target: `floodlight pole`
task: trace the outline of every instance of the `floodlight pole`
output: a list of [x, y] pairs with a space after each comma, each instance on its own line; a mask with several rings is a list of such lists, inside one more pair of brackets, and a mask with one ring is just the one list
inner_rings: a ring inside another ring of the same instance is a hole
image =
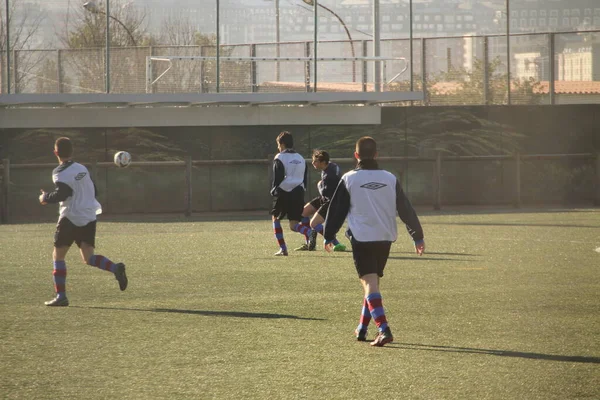
[[317, 69], [318, 71], [317, 62], [317, 57], [318, 53], [317, 49], [318, 37], [318, 0], [314, 0], [314, 4], [313, 15], [314, 19], [313, 24], [314, 24], [313, 53], [313, 83], [314, 81], [313, 90], [315, 92], [317, 92]]
[[510, 105], [511, 103], [511, 73], [510, 38], [510, 0], [506, 0], [506, 35], [507, 57], [507, 104]]
[[7, 78], [7, 94], [11, 94], [11, 76], [10, 72], [11, 60], [10, 53], [11, 55], [10, 46], [10, 41], [9, 6], [9, 0], [5, 0], [6, 16], [6, 47], [7, 51], [6, 56], [7, 64], [6, 62]]
[[[276, 57], [279, 58], [281, 57], [280, 49], [280, 0], [275, 0], [275, 4], [276, 12], [275, 17], [276, 21]], [[280, 80], [280, 63], [278, 60], [276, 63], [276, 81], [279, 82]]]
[[[373, 57], [380, 57], [380, 0], [374, 0], [373, 7], [373, 38], [374, 42], [373, 51]], [[374, 66], [374, 92], [381, 92], [381, 66], [380, 61], [375, 61]]]
[[111, 89], [110, 82], [110, 28], [110, 0], [106, 0], [106, 28], [105, 33], [106, 31], [105, 43], [106, 41], [105, 55], [106, 63], [105, 68], [106, 72], [105, 83], [105, 87], [106, 93], [110, 93]]
[[220, 91], [220, 1], [216, 0], [216, 92], [219, 93]]
[[413, 4], [412, 0], [409, 0], [409, 45], [410, 63], [409, 67], [410, 81], [410, 91], [414, 90], [413, 67], [413, 23], [412, 25], [413, 17]]

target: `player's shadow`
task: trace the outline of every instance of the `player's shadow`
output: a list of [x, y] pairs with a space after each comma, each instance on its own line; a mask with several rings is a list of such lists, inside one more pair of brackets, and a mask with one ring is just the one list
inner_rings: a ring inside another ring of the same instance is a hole
[[281, 319], [309, 320], [316, 321], [320, 321], [325, 320], [320, 318], [300, 317], [301, 316], [273, 313], [248, 312], [238, 311], [225, 311], [203, 310], [172, 309], [166, 308], [139, 309], [137, 308], [109, 307], [101, 307], [91, 306], [87, 307], [83, 306], [70, 306], [73, 308], [82, 308], [108, 310], [145, 312], [164, 313], [170, 313], [185, 314], [205, 316], [228, 317], [243, 318]]
[[501, 350], [473, 348], [435, 345], [431, 345], [410, 343], [392, 343], [385, 346], [386, 348], [393, 349], [446, 352], [490, 355], [504, 357], [512, 357], [530, 359], [554, 361], [600, 364], [600, 357], [582, 356], [574, 356], [550, 354]]
[[478, 260], [461, 259], [445, 258], [435, 258], [427, 257], [425, 253], [425, 255], [421, 257], [416, 255], [412, 256], [391, 256], [387, 259], [400, 260], [423, 261], [445, 261], [468, 262], [473, 262]]

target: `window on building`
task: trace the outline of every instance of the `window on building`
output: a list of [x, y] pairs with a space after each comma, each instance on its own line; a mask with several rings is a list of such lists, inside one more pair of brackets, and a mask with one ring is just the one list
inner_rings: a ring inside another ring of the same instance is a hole
[[558, 10], [551, 10], [550, 12], [550, 16], [553, 17], [558, 17]]
[[600, 16], [595, 16], [593, 19], [594, 22], [593, 23], [595, 27], [600, 27]]
[[517, 19], [511, 19], [510, 25], [512, 30], [517, 28]]
[[527, 17], [527, 10], [522, 10], [521, 12], [521, 16], [522, 18]]
[[594, 15], [596, 16], [600, 16], [600, 8], [595, 8], [594, 11]]
[[530, 15], [532, 17], [537, 17], [537, 10], [531, 10]]
[[424, 21], [428, 22], [430, 20], [430, 16], [429, 15], [425, 15], [424, 17]]
[[518, 11], [512, 11], [511, 13], [511, 17], [514, 17], [515, 18], [519, 16], [518, 13]]
[[549, 25], [552, 27], [557, 27], [558, 25], [558, 19], [556, 18], [549, 18]]
[[455, 21], [455, 19], [453, 15], [447, 15], [444, 17], [444, 21], [447, 23], [454, 23]]
[[386, 22], [390, 21], [390, 16], [388, 15], [384, 15], [382, 18], [383, 21]]
[[436, 15], [434, 19], [437, 22], [441, 22], [442, 20], [442, 16], [440, 15]]
[[588, 8], [587, 7], [584, 11], [584, 15], [587, 16], [591, 16], [592, 14], [592, 10]]
[[520, 19], [520, 26], [521, 28], [525, 28], [527, 25], [527, 20], [525, 18], [521, 18], [523, 19]]
[[401, 31], [403, 27], [403, 25], [401, 24], [392, 24], [392, 30], [397, 31]]
[[571, 20], [571, 26], [573, 27], [577, 27], [579, 24], [580, 19], [577, 17], [572, 17]]
[[543, 27], [546, 26], [546, 18], [540, 18], [539, 21], [539, 26]]
[[546, 10], [540, 10], [540, 17], [546, 17], [547, 15]]
[[537, 19], [533, 18], [531, 18], [529, 22], [529, 24], [531, 28], [535, 28], [537, 25]]
[[566, 18], [566, 17], [562, 19], [562, 25], [565, 26], [569, 26], [569, 18]]
[[572, 9], [571, 14], [571, 16], [574, 16], [579, 17], [580, 15], [580, 10], [578, 9]]

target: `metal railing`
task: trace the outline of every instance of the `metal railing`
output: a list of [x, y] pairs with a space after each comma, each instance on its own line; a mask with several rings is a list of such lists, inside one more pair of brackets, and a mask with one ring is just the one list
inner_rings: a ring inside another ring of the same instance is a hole
[[[579, 204], [590, 203], [600, 206], [600, 154], [587, 153], [573, 154], [528, 154], [473, 156], [443, 156], [439, 151], [435, 157], [379, 157], [380, 164], [400, 176], [409, 198], [417, 205], [428, 204], [439, 211], [443, 206], [472, 204], [520, 207], [524, 204], [550, 204], [561, 201], [550, 195], [552, 190], [562, 185], [561, 190], [577, 194], [568, 201]], [[184, 161], [134, 162], [126, 169], [120, 169], [110, 162], [94, 162], [86, 163], [97, 185], [105, 190], [101, 200], [107, 213], [133, 213], [182, 212], [188, 216], [195, 212], [263, 210], [269, 203], [270, 178], [272, 173], [272, 160], [193, 160], [188, 156]], [[39, 170], [51, 171], [56, 164], [12, 164], [6, 159], [2, 161], [0, 192], [0, 221], [6, 224], [17, 217], [36, 216], [36, 196], [29, 192], [40, 189], [24, 175], [32, 173], [39, 178]], [[573, 174], [573, 163], [579, 163], [578, 176], [561, 181], [556, 176], [547, 177], [548, 171], [536, 167], [537, 163], [559, 162], [559, 166], [553, 165], [552, 171], [560, 170], [561, 163], [571, 163], [561, 168], [564, 174]], [[321, 176], [310, 168], [307, 198], [316, 197], [316, 182]], [[356, 160], [351, 158], [334, 159], [343, 169], [352, 169]], [[151, 196], [140, 194], [140, 180], [149, 179], [146, 186], [150, 186]], [[485, 170], [491, 167], [498, 171], [469, 176], [474, 171]], [[162, 198], [159, 185], [168, 185], [167, 197]], [[421, 189], [415, 189], [413, 174], [419, 175]], [[569, 179], [581, 181], [579, 189]], [[485, 197], [485, 187], [495, 192]], [[463, 185], [462, 190], [454, 188], [459, 180]], [[228, 179], [219, 179], [220, 174], [230, 174]], [[475, 198], [465, 195], [464, 190], [474, 193]], [[477, 168], [465, 164], [477, 162]], [[178, 192], [181, 196], [178, 201], [173, 194]], [[545, 183], [542, 179], [550, 179], [552, 184]], [[247, 175], [240, 177], [242, 168]], [[17, 173], [24, 176], [12, 179]], [[255, 182], [260, 184], [247, 184], [248, 180]], [[231, 181], [231, 187], [222, 185]], [[451, 167], [458, 162], [460, 167]]]
[[[372, 52], [373, 40], [318, 42], [319, 53], [346, 60], [339, 62], [319, 62], [318, 82], [306, 83], [312, 69], [312, 41], [221, 45], [219, 64], [216, 69], [215, 46], [147, 46], [110, 48], [110, 69], [106, 68], [105, 48], [38, 50], [12, 50], [9, 56], [0, 52], [1, 78], [1, 94], [14, 93], [105, 93], [105, 75], [109, 74], [111, 93], [212, 93], [221, 92], [240, 93], [313, 91], [315, 84], [320, 92], [361, 91], [375, 91], [372, 70], [381, 62], [383, 91], [405, 91], [411, 88], [425, 93], [424, 105], [537, 104], [600, 103], [600, 30], [511, 35], [511, 46], [507, 56], [506, 35], [418, 38], [410, 46], [409, 39], [381, 39], [381, 57], [389, 57], [388, 61], [367, 61]], [[277, 50], [287, 61], [276, 62], [259, 60], [276, 57]], [[174, 58], [167, 73], [164, 63], [147, 61]], [[399, 58], [406, 58], [411, 66], [404, 73], [405, 66]], [[155, 81], [148, 89], [148, 79], [160, 76], [161, 80]], [[249, 61], [232, 61], [227, 58], [245, 59]], [[356, 58], [350, 54], [349, 45], [354, 51]], [[357, 65], [359, 78], [354, 79]], [[10, 69], [5, 67], [10, 57]], [[510, 72], [506, 68], [510, 58]]]

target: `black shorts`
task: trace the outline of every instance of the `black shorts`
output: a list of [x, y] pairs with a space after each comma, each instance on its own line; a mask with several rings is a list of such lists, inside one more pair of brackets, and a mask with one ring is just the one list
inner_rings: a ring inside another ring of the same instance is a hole
[[315, 198], [310, 202], [311, 206], [315, 208], [317, 213], [324, 219], [326, 218], [329, 206], [329, 200], [324, 200], [324, 198], [320, 196]]
[[281, 220], [287, 216], [288, 220], [299, 221], [302, 219], [302, 214], [304, 206], [304, 190], [300, 185], [290, 192], [286, 192], [280, 189], [278, 196], [274, 197], [272, 206], [271, 215]]
[[355, 267], [359, 277], [361, 277], [367, 274], [375, 273], [380, 277], [382, 277], [389, 255], [392, 242], [388, 241], [364, 242], [360, 242], [352, 238], [351, 240], [352, 250]]
[[96, 224], [97, 221], [93, 221], [84, 226], [80, 227], [76, 226], [67, 218], [63, 217], [58, 221], [54, 238], [54, 247], [70, 247], [75, 242], [79, 248], [81, 247], [81, 243], [84, 242], [93, 247], [95, 246]]

